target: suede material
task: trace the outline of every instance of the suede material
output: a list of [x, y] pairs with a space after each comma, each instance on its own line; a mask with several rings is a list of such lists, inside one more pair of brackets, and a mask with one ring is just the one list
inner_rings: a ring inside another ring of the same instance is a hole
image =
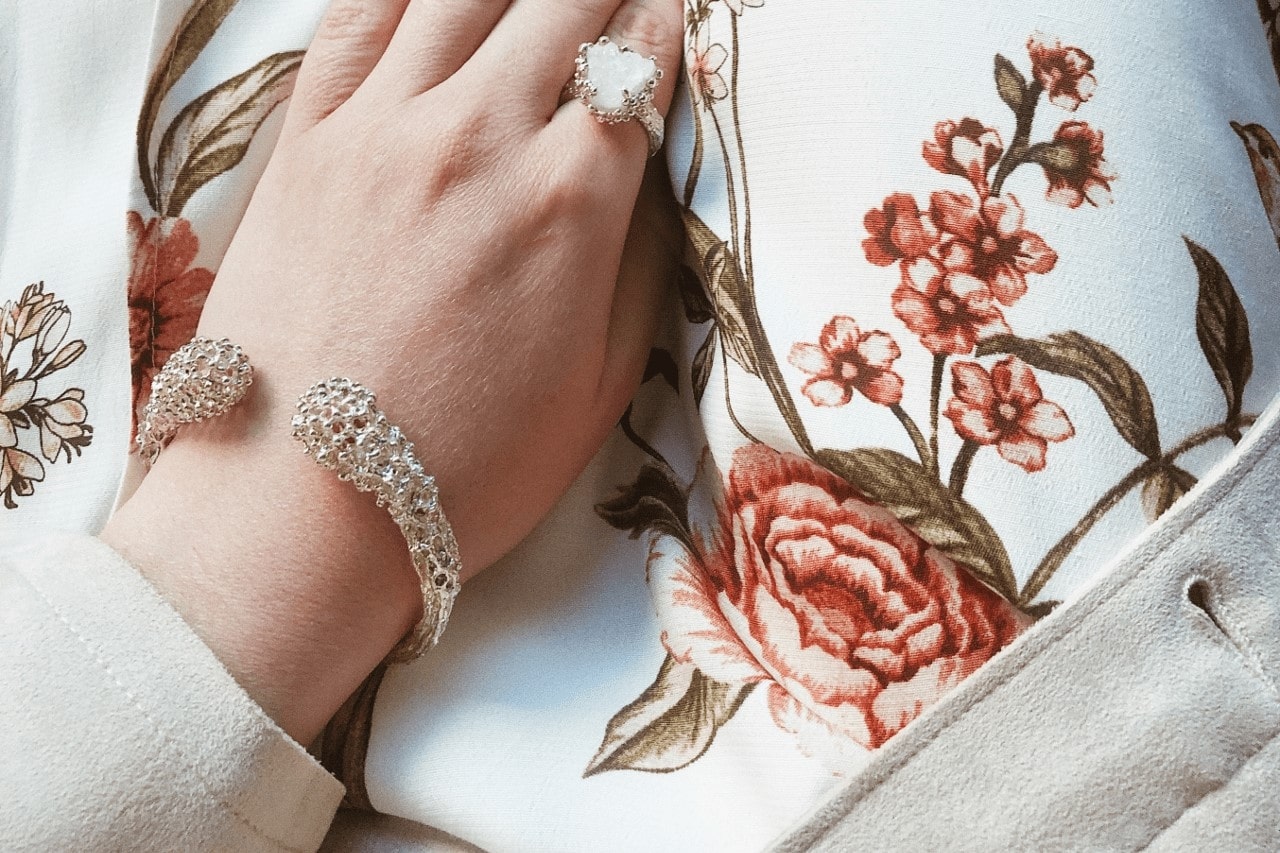
[[772, 846], [774, 851], [1090, 850], [1280, 850], [1280, 689], [1280, 517], [1274, 501], [1280, 489], [1280, 407], [1274, 404], [1232, 456], [1109, 568], [1100, 582], [1049, 618], [884, 748], [866, 770]]
[[318, 848], [344, 789], [263, 713], [178, 615], [141, 576], [108, 547], [91, 537], [41, 534], [0, 542], [0, 806], [0, 845], [6, 850], [166, 850], [309, 851]]
[[1280, 851], [1280, 739], [1274, 739], [1244, 766], [1225, 786], [1210, 794], [1186, 812], [1171, 826], [1157, 837], [1147, 849], [1152, 853], [1174, 853], [1191, 850]]

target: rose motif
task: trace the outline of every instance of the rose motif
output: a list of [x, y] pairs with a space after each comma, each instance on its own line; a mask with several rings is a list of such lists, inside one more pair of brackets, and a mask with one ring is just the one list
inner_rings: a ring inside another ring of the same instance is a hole
[[1059, 127], [1052, 142], [1036, 153], [1035, 160], [1043, 166], [1049, 185], [1046, 195], [1047, 200], [1076, 209], [1086, 200], [1095, 207], [1110, 203], [1112, 199], [1110, 183], [1118, 178], [1104, 158], [1103, 133], [1082, 121], [1067, 121]]
[[972, 351], [978, 340], [998, 334], [1007, 334], [1011, 331], [987, 283], [967, 273], [951, 271], [935, 258], [923, 258], [902, 267], [902, 282], [892, 294], [891, 303], [894, 314], [915, 334], [919, 336], [923, 345], [932, 353], [962, 355]]
[[923, 158], [934, 168], [943, 173], [957, 175], [968, 179], [980, 195], [985, 197], [989, 191], [987, 173], [999, 160], [1003, 152], [1002, 140], [996, 129], [987, 127], [974, 118], [964, 118], [960, 122], [950, 121], [939, 122], [935, 127], [935, 139], [923, 142]]
[[1097, 85], [1096, 79], [1092, 73], [1094, 61], [1088, 54], [1076, 47], [1064, 47], [1058, 39], [1051, 40], [1039, 32], [1029, 37], [1028, 48], [1034, 78], [1046, 92], [1051, 103], [1066, 110], [1073, 111], [1092, 97]]
[[935, 223], [944, 234], [938, 249], [944, 265], [950, 270], [968, 273], [986, 282], [994, 295], [1003, 305], [1012, 305], [1027, 292], [1027, 274], [1046, 274], [1057, 264], [1057, 255], [1040, 236], [1024, 228], [1024, 211], [1014, 196], [986, 198], [979, 203], [969, 196], [947, 191], [932, 194], [930, 211]]
[[873, 209], [864, 216], [864, 224], [870, 235], [862, 243], [868, 261], [878, 266], [889, 266], [900, 260], [911, 260], [928, 254], [938, 241], [937, 229], [929, 218], [922, 214], [914, 197], [905, 193], [896, 193], [886, 198], [881, 209]]
[[667, 650], [678, 660], [691, 662], [710, 678], [729, 683], [756, 682], [768, 685], [770, 706], [779, 725], [793, 731], [795, 712], [870, 750], [880, 746], [1013, 639], [1021, 625], [1011, 606], [842, 480], [805, 459], [756, 444], [735, 452], [717, 532], [699, 559], [674, 560], [655, 582]]
[[814, 405], [839, 406], [847, 404], [856, 390], [874, 403], [889, 406], [898, 404], [902, 398], [903, 380], [892, 368], [893, 362], [901, 356], [901, 350], [891, 336], [881, 331], [862, 333], [853, 318], [836, 315], [823, 327], [817, 344], [803, 342], [794, 344], [789, 356], [789, 363], [810, 375], [803, 386], [803, 392]]
[[944, 412], [964, 440], [981, 445], [996, 445], [1002, 458], [1031, 472], [1041, 471], [1046, 465], [1047, 442], [1059, 442], [1073, 437], [1075, 428], [1060, 405], [1044, 399], [1041, 389], [1030, 367], [1015, 356], [1009, 356], [997, 363], [989, 374], [981, 365], [971, 362], [957, 362], [952, 365], [953, 388], [956, 396], [949, 401]]
[[199, 241], [189, 222], [180, 218], [153, 218], [145, 222], [137, 212], [129, 211], [128, 230], [132, 245], [132, 261], [128, 284], [135, 428], [150, 392], [151, 380], [171, 354], [194, 337], [202, 308], [214, 278], [213, 272], [203, 268], [190, 268], [199, 250]]

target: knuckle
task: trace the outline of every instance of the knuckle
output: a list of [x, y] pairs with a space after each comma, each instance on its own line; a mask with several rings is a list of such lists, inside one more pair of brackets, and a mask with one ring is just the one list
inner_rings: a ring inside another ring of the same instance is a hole
[[624, 4], [618, 11], [611, 26], [618, 34], [618, 38], [637, 52], [647, 56], [652, 55], [657, 57], [659, 64], [667, 73], [671, 73], [672, 60], [679, 55], [682, 38], [682, 20], [679, 6], [663, 0], [633, 0]]
[[491, 116], [482, 109], [468, 109], [450, 112], [448, 115], [440, 117], [434, 131], [435, 143], [438, 147], [439, 155], [444, 162], [454, 161], [469, 162], [475, 159], [486, 146], [493, 133], [493, 122]]
[[367, 0], [333, 0], [318, 29], [315, 38], [315, 42], [341, 42], [362, 36], [375, 26], [376, 17]]
[[425, 140], [415, 129], [413, 136], [403, 140], [403, 145], [417, 148], [422, 154], [421, 162], [427, 167], [419, 171], [418, 190], [428, 204], [446, 197], [484, 171], [493, 158], [495, 142], [501, 143], [495, 136], [503, 131], [489, 112], [479, 109], [448, 111], [445, 115], [434, 116], [427, 127]]
[[360, 81], [362, 75], [352, 62], [314, 62], [303, 70], [298, 79], [294, 95], [294, 100], [305, 105], [322, 117], [330, 112], [345, 99]]
[[570, 155], [566, 157], [544, 176], [544, 201], [550, 214], [558, 218], [566, 216], [581, 216], [594, 206], [597, 193], [585, 170], [578, 168], [580, 157]]

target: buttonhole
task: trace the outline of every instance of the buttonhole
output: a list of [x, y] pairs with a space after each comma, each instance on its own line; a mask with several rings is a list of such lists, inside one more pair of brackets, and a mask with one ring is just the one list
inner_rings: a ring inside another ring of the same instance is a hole
[[1247, 638], [1236, 625], [1227, 626], [1220, 617], [1215, 593], [1209, 582], [1202, 578], [1192, 578], [1186, 587], [1185, 594], [1188, 602], [1207, 618], [1255, 676], [1267, 686], [1280, 699], [1280, 686], [1274, 682], [1267, 669], [1253, 651]]
[[1226, 629], [1222, 627], [1222, 622], [1217, 621], [1217, 616], [1210, 604], [1212, 598], [1207, 580], [1198, 579], [1191, 582], [1187, 588], [1187, 600], [1200, 611], [1204, 613], [1217, 629], [1226, 635]]
[[1189, 602], [1204, 614], [1222, 634], [1230, 638], [1229, 633], [1219, 620], [1212, 607], [1212, 595], [1208, 582], [1202, 579], [1195, 579], [1187, 588], [1186, 594]]

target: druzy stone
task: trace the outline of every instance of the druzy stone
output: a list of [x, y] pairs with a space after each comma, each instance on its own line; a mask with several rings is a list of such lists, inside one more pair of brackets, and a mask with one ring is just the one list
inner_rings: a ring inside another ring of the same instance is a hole
[[591, 106], [601, 112], [612, 112], [622, 109], [624, 104], [624, 94], [638, 95], [656, 76], [657, 68], [655, 61], [631, 51], [625, 51], [610, 41], [604, 44], [595, 43], [585, 48], [586, 65], [585, 78], [597, 91], [588, 99]]

